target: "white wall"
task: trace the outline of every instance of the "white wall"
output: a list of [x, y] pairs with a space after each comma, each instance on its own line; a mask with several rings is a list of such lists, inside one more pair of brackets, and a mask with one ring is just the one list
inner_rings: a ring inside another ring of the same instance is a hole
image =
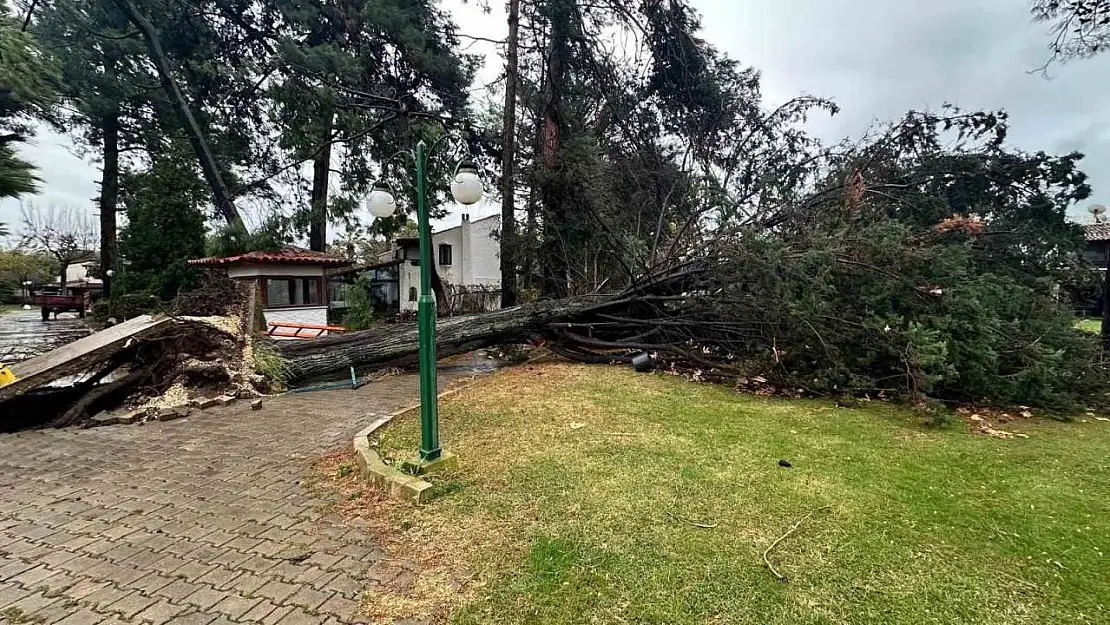
[[284, 277], [315, 277], [324, 275], [324, 267], [320, 265], [267, 264], [247, 264], [243, 265], [234, 265], [227, 267], [227, 275], [234, 279], [273, 276]]
[[468, 280], [463, 286], [478, 285], [499, 286], [501, 282], [499, 251], [499, 241], [491, 235], [500, 228], [500, 217], [479, 220], [470, 224], [469, 232], [470, 236], [468, 267]]
[[[501, 281], [499, 255], [499, 242], [491, 236], [500, 226], [499, 215], [473, 222], [466, 221], [461, 225], [433, 235], [432, 257], [438, 272], [445, 283], [463, 286], [483, 285], [488, 286], [499, 286]], [[420, 268], [405, 260], [399, 268], [399, 282], [400, 310], [405, 311], [416, 311], [419, 303], [409, 300], [409, 289], [414, 286], [419, 293], [420, 281]], [[439, 264], [439, 246], [442, 242], [452, 245], [452, 265], [444, 266]], [[467, 244], [463, 245], [463, 237], [467, 237]]]
[[[463, 272], [462, 246], [461, 242], [463, 231], [459, 226], [433, 235], [432, 257], [440, 276], [445, 283], [458, 284], [462, 283], [467, 277]], [[440, 244], [448, 244], [452, 246], [452, 265], [439, 265]]]
[[[325, 305], [320, 307], [289, 308], [277, 309], [264, 309], [264, 316], [267, 322], [326, 325], [328, 320], [328, 309]], [[310, 331], [309, 336], [315, 336], [315, 331]], [[273, 337], [279, 340], [283, 337]]]
[[[74, 282], [88, 282], [94, 284], [100, 284], [100, 280], [96, 278], [90, 278], [88, 274], [89, 270], [95, 263], [90, 262], [84, 263], [76, 263], [68, 265], [66, 269], [66, 279], [67, 283]], [[54, 277], [53, 282], [58, 283], [60, 278]]]
[[399, 298], [401, 311], [416, 311], [419, 303], [415, 300], [410, 300], [410, 288], [415, 287], [418, 294], [420, 289], [420, 267], [412, 265], [410, 261], [404, 261], [399, 267]]

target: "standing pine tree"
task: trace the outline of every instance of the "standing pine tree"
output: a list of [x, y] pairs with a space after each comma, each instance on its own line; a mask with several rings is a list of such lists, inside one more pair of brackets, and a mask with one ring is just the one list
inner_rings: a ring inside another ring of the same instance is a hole
[[123, 259], [117, 281], [120, 291], [128, 293], [148, 293], [165, 300], [196, 285], [197, 270], [187, 265], [186, 260], [203, 256], [205, 249], [205, 215], [202, 207], [207, 199], [206, 187], [198, 176], [192, 155], [184, 145], [157, 158], [148, 172], [126, 174], [122, 198], [128, 220], [120, 236], [121, 255]]

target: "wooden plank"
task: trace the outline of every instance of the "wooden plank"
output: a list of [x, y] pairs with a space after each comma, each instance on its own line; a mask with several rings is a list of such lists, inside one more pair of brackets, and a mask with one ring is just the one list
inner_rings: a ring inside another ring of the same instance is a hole
[[95, 333], [59, 348], [20, 363], [11, 368], [18, 381], [0, 388], [0, 403], [70, 375], [81, 373], [93, 368], [124, 347], [127, 341], [147, 337], [160, 331], [175, 321], [171, 317], [143, 315], [117, 325]]

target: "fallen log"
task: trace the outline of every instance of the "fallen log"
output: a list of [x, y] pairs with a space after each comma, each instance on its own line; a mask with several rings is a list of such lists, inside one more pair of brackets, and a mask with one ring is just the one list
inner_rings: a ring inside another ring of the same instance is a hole
[[[313, 379], [350, 368], [405, 364], [418, 354], [418, 327], [413, 323], [393, 325], [389, 330], [372, 330], [334, 335], [310, 341], [283, 341], [278, 344], [279, 351], [286, 358], [291, 382]], [[570, 318], [588, 311], [606, 307], [611, 298], [600, 296], [583, 296], [577, 298], [543, 301], [477, 315], [440, 319], [437, 325], [437, 355], [441, 358], [493, 345], [526, 340], [532, 335], [541, 334], [550, 323]]]
[[[646, 276], [620, 293], [607, 295], [586, 295], [556, 300], [546, 300], [476, 315], [441, 319], [437, 325], [437, 355], [441, 358], [493, 345], [528, 341], [546, 343], [556, 352], [569, 358], [592, 362], [622, 360], [628, 350], [660, 348], [685, 357], [682, 348], [666, 344], [674, 337], [662, 336], [659, 344], [642, 342], [656, 320], [666, 318], [675, 303], [688, 299], [687, 292], [698, 287], [709, 265], [700, 260]], [[285, 341], [278, 344], [279, 351], [286, 360], [289, 382], [301, 382], [354, 368], [405, 365], [415, 359], [418, 352], [418, 329], [415, 323], [393, 325], [387, 330], [371, 330], [335, 335], [309, 341]], [[638, 330], [627, 332], [628, 323], [610, 319], [629, 319]]]

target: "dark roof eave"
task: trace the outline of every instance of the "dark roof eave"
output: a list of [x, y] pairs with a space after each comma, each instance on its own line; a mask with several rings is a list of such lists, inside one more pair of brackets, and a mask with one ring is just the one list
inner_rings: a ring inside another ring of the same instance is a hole
[[405, 261], [399, 259], [392, 260], [368, 265], [359, 265], [332, 269], [327, 271], [327, 276], [340, 276], [376, 270], [398, 265]]

